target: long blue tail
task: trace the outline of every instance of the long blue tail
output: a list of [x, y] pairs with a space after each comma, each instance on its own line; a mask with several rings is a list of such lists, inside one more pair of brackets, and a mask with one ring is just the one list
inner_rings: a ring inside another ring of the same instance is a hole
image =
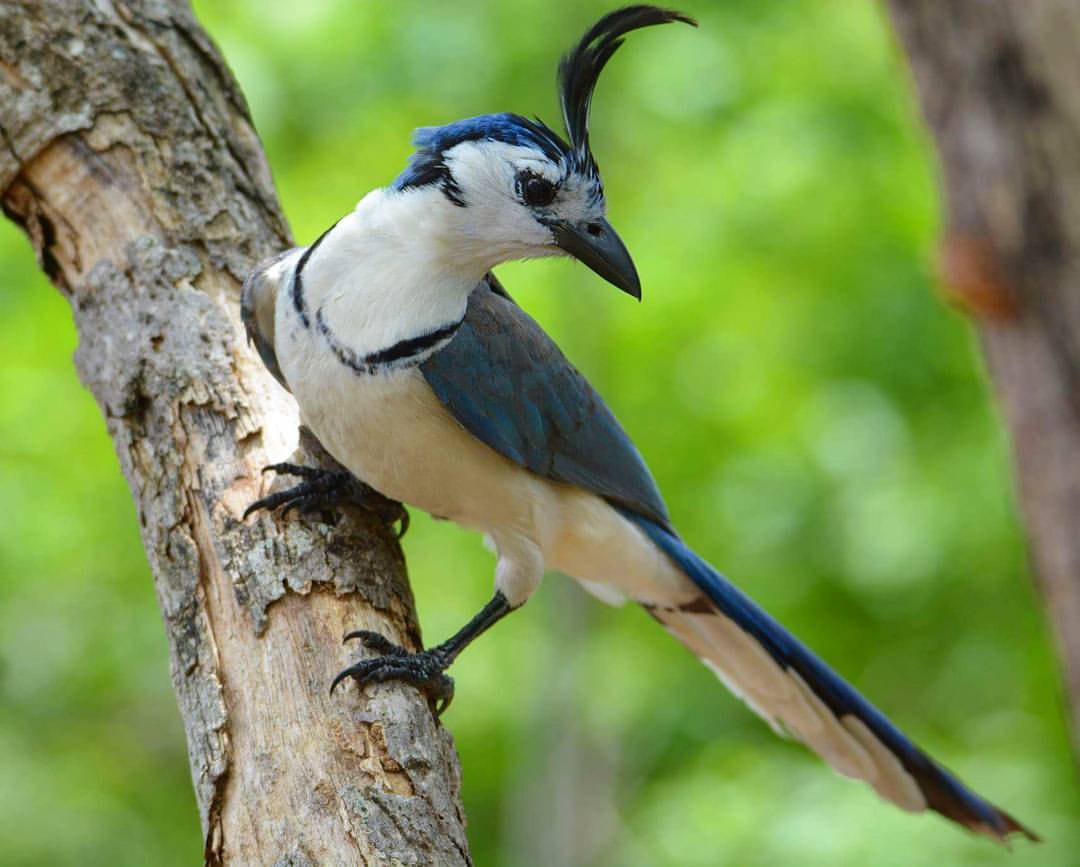
[[675, 608], [648, 606], [649, 612], [705, 661], [761, 715], [816, 750], [841, 773], [868, 781], [882, 796], [913, 812], [928, 808], [976, 832], [1004, 841], [1011, 833], [1021, 833], [1035, 842], [1039, 837], [1010, 816], [979, 796], [915, 746], [878, 710], [754, 602], [671, 533], [643, 517], [623, 511], [707, 597]]

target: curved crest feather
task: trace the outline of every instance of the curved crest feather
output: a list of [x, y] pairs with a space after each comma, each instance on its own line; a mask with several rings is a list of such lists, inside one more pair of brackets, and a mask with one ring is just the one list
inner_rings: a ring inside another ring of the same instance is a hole
[[632, 5], [615, 10], [602, 17], [584, 35], [577, 45], [561, 59], [558, 74], [558, 87], [566, 131], [571, 144], [571, 153], [578, 170], [595, 177], [599, 174], [589, 145], [588, 122], [592, 95], [600, 73], [610, 58], [623, 43], [623, 37], [629, 32], [646, 27], [678, 21], [697, 27], [697, 22], [686, 14], [649, 5]]

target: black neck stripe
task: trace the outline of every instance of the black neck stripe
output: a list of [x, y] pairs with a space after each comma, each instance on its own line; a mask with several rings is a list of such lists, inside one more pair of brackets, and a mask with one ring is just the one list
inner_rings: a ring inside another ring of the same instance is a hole
[[424, 352], [453, 335], [458, 330], [464, 319], [449, 323], [423, 335], [399, 341], [388, 348], [364, 356], [365, 361], [371, 365], [389, 364], [409, 358]]
[[302, 282], [302, 272], [312, 254], [321, 243], [340, 221], [337, 221], [320, 235], [317, 240], [306, 249], [297, 263], [292, 290], [292, 299], [294, 307], [304, 327], [308, 328], [310, 324]]
[[382, 368], [406, 361], [420, 355], [453, 336], [463, 323], [464, 317], [421, 335], [401, 340], [387, 348], [363, 355], [359, 354], [339, 341], [325, 321], [321, 306], [316, 313], [317, 327], [340, 362], [359, 373], [373, 374]]

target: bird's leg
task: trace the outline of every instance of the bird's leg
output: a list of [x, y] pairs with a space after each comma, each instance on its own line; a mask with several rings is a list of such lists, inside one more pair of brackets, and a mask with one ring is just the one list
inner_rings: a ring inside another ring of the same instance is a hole
[[344, 640], [359, 639], [365, 647], [381, 655], [368, 659], [362, 660], [338, 673], [331, 685], [331, 694], [341, 681], [351, 677], [360, 685], [391, 680], [399, 680], [412, 684], [425, 693], [433, 704], [437, 716], [443, 714], [454, 696], [454, 681], [444, 672], [467, 645], [514, 609], [500, 590], [465, 626], [446, 641], [427, 650], [411, 653], [377, 633], [365, 630], [350, 632]]
[[280, 508], [283, 515], [294, 508], [305, 514], [320, 512], [335, 512], [345, 506], [353, 506], [372, 513], [389, 526], [399, 522], [398, 537], [404, 536], [409, 524], [409, 515], [401, 503], [384, 496], [345, 470], [327, 470], [288, 463], [280, 463], [267, 466], [263, 470], [300, 477], [303, 481], [293, 487], [270, 494], [251, 504], [244, 513], [245, 520], [251, 513], [262, 509], [273, 510]]

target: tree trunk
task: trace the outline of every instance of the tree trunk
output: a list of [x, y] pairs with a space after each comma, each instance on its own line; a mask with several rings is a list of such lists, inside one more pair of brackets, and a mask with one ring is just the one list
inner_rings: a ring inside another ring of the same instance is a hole
[[100, 404], [136, 503], [170, 647], [172, 677], [182, 715], [209, 864], [470, 864], [459, 797], [459, 769], [450, 737], [414, 690], [390, 685], [328, 694], [330, 679], [350, 658], [339, 642], [346, 628], [371, 628], [415, 647], [420, 636], [400, 552], [387, 528], [356, 514], [334, 526], [266, 517], [242, 521], [243, 510], [265, 487], [260, 467], [289, 456], [297, 446], [297, 409], [247, 347], [239, 328], [238, 299], [242, 280], [256, 262], [289, 244], [289, 235], [243, 98], [215, 48], [180, 0], [29, 0], [0, 3], [0, 184], [5, 212], [26, 231], [47, 274], [71, 302], [80, 338], [75, 360], [79, 375]]
[[910, 59], [922, 108], [938, 146], [947, 200], [947, 229], [941, 263], [946, 290], [974, 315], [989, 369], [1012, 433], [1022, 507], [1029, 531], [1035, 568], [1062, 655], [1075, 746], [1080, 750], [1080, 51], [1080, 4], [1072, 0], [889, 0], [890, 14]]

